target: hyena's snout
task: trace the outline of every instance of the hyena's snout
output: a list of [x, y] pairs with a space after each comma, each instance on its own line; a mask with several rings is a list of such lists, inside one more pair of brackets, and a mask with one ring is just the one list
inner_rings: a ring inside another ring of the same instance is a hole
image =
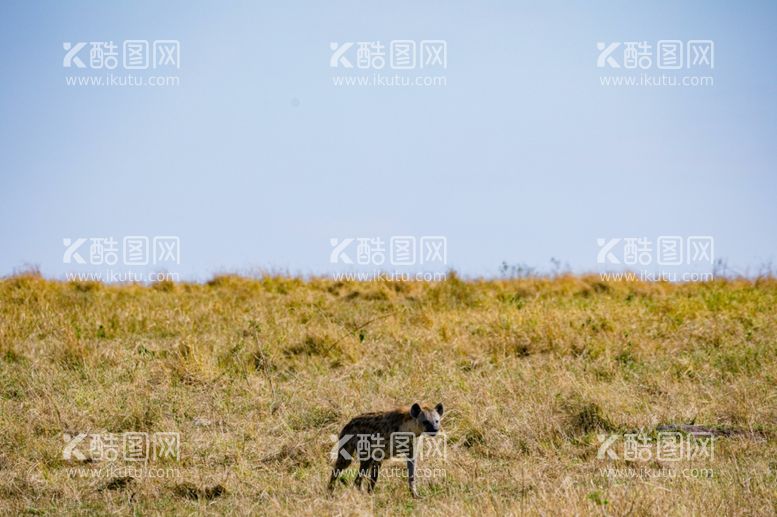
[[434, 436], [440, 431], [440, 427], [439, 423], [424, 422], [423, 426], [424, 428], [424, 433], [428, 434], [429, 435]]

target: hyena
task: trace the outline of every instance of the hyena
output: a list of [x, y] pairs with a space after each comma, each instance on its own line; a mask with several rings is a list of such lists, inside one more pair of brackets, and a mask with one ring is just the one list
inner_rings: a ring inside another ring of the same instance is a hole
[[[369, 472], [367, 487], [370, 493], [377, 482], [379, 470], [383, 459], [388, 459], [393, 452], [396, 458], [396, 450], [392, 451], [390, 447], [392, 433], [407, 433], [406, 436], [435, 435], [440, 431], [440, 423], [444, 410], [443, 403], [438, 404], [432, 409], [415, 403], [409, 408], [403, 408], [385, 412], [366, 413], [353, 418], [341, 431], [337, 448], [337, 459], [333, 467], [328, 487], [331, 492], [338, 477], [351, 463], [361, 435], [371, 437], [369, 459], [361, 459], [358, 475], [355, 481], [356, 486], [361, 488], [362, 480]], [[413, 497], [418, 497], [415, 485], [415, 457], [412, 440], [410, 440], [410, 448], [406, 452], [409, 485]]]

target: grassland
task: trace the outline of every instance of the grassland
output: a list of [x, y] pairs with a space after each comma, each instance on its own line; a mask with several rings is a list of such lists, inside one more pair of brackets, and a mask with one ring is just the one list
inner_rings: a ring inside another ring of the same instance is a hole
[[[440, 283], [342, 282], [275, 277], [252, 279], [221, 276], [204, 285], [163, 283], [150, 286], [52, 282], [35, 275], [19, 275], [0, 280], [0, 514], [421, 514], [775, 515], [777, 509], [777, 283], [774, 279], [717, 281], [697, 284], [602, 282], [592, 276], [464, 282], [454, 275]], [[331, 497], [325, 492], [332, 435], [357, 413], [413, 403], [446, 404], [447, 459], [436, 464], [445, 474], [419, 481], [420, 499], [410, 498], [404, 479], [381, 479], [373, 496], [342, 485]], [[156, 465], [176, 474], [168, 477], [92, 477], [72, 468], [99, 471], [105, 464], [63, 459], [64, 433], [164, 432], [180, 432], [180, 459], [160, 459]], [[669, 463], [654, 458], [644, 463], [597, 457], [599, 434], [643, 432], [654, 438], [659, 427], [692, 425], [715, 434], [714, 456]], [[675, 475], [614, 475], [606, 468], [675, 469]]]

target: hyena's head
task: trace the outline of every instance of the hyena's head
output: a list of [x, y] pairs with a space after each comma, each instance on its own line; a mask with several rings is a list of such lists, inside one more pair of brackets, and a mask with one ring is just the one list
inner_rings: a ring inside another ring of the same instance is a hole
[[444, 412], [444, 408], [442, 403], [437, 404], [433, 409], [426, 407], [421, 407], [418, 403], [414, 403], [410, 410], [410, 415], [413, 419], [418, 433], [427, 433], [433, 435], [440, 431], [440, 423]]

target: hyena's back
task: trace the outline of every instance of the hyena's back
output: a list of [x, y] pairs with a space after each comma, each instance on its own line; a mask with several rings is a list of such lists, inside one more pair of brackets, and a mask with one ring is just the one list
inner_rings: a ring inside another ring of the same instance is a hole
[[347, 434], [358, 434], [391, 433], [403, 430], [410, 419], [408, 412], [402, 409], [398, 409], [386, 412], [376, 412], [366, 413], [355, 417], [345, 425], [339, 436], [342, 437]]
[[340, 440], [349, 435], [351, 437], [345, 442], [343, 442], [343, 448], [351, 455], [355, 449], [360, 435], [379, 435], [384, 439], [384, 443], [388, 443], [392, 433], [405, 431], [410, 420], [408, 410], [402, 408], [385, 412], [374, 412], [362, 414], [355, 417], [344, 426], [339, 436]]

